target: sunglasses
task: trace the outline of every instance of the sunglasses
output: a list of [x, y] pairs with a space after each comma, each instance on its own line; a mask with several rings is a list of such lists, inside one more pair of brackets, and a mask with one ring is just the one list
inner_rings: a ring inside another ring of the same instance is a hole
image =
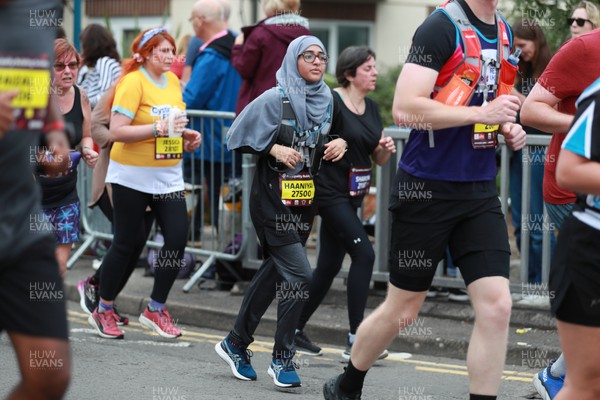
[[589, 22], [593, 25], [591, 21], [589, 19], [577, 18], [567, 18], [568, 25], [571, 26], [575, 21], [577, 24], [577, 26], [582, 27], [584, 26], [585, 22]]
[[78, 69], [79, 65], [78, 63], [74, 61], [67, 64], [61, 63], [54, 64], [54, 69], [59, 72], [65, 70], [66, 66], [67, 67], [71, 70]]
[[325, 64], [327, 64], [329, 60], [329, 56], [325, 54], [322, 54], [316, 55], [312, 52], [308, 51], [307, 52], [303, 52], [301, 55], [306, 63], [313, 63], [317, 57]]

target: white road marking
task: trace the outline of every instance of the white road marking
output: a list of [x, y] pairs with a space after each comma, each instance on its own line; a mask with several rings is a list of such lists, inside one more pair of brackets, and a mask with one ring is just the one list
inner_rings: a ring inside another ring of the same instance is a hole
[[[187, 342], [181, 341], [171, 343], [169, 342], [146, 340], [116, 340], [104, 339], [94, 336], [92, 337], [70, 337], [70, 341], [76, 341], [80, 342], [89, 341], [105, 343], [132, 344], [137, 344], [154, 346], [165, 347], [177, 347], [182, 348], [191, 346], [191, 342]], [[72, 328], [70, 333], [81, 333], [92, 334], [96, 335], [96, 331], [94, 329], [80, 328]]]

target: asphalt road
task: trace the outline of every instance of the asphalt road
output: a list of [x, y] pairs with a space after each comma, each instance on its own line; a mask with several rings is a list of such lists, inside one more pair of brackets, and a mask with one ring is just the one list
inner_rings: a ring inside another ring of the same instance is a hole
[[[227, 332], [183, 326], [184, 336], [175, 340], [161, 338], [142, 326], [133, 317], [129, 326], [125, 327], [126, 335], [124, 340], [108, 340], [97, 337], [87, 322], [87, 317], [76, 303], [68, 302], [73, 363], [72, 380], [66, 399], [79, 400], [95, 399], [160, 400], [223, 399], [322, 399], [322, 386], [325, 379], [342, 372], [345, 365], [341, 361], [342, 347], [326, 346], [322, 357], [299, 356], [297, 360], [302, 384], [301, 388], [284, 390], [276, 389], [267, 373], [272, 345], [272, 338], [258, 337], [251, 348], [254, 353], [252, 362], [258, 374], [258, 380], [254, 382], [239, 381], [232, 376], [228, 366], [214, 353], [214, 345], [225, 336]], [[468, 384], [464, 360], [428, 357], [404, 353], [392, 353], [388, 359], [378, 362], [367, 375], [362, 399], [426, 400], [468, 399]], [[504, 373], [499, 399], [532, 399], [533, 388], [530, 382], [536, 370], [510, 366]], [[7, 336], [3, 334], [0, 339], [0, 398], [5, 398], [19, 378], [13, 352]]]

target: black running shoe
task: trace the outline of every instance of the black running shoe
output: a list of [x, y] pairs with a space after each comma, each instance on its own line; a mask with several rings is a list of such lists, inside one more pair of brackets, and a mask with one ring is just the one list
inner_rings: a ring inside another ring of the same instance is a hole
[[296, 351], [301, 354], [311, 355], [318, 356], [322, 355], [322, 349], [318, 346], [312, 343], [308, 337], [302, 332], [298, 332], [300, 333], [295, 334], [295, 341]]
[[130, 320], [126, 317], [120, 314], [117, 309], [116, 304], [113, 303], [113, 307], [116, 324], [119, 326], [128, 325], [129, 321]]
[[324, 384], [323, 389], [324, 400], [361, 400], [361, 391], [352, 394], [348, 394], [342, 393], [339, 387], [339, 384], [342, 378], [343, 374], [337, 376], [330, 379]]
[[99, 297], [98, 296], [98, 285], [90, 284], [91, 276], [87, 279], [79, 281], [77, 287], [80, 297], [80, 305], [83, 311], [89, 315], [91, 315], [98, 306]]
[[[350, 360], [352, 344], [348, 341], [347, 344], [345, 351], [342, 353], [342, 357], [345, 361], [349, 361]], [[384, 359], [388, 357], [389, 353], [387, 349], [384, 349], [382, 353], [379, 355], [378, 360], [380, 360]]]
[[448, 298], [450, 301], [461, 302], [469, 302], [469, 296], [467, 291], [463, 289], [454, 288], [449, 290], [449, 294]]

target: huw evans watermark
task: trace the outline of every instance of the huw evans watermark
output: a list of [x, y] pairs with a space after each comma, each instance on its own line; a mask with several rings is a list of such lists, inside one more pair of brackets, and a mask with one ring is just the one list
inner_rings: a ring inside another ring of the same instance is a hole
[[35, 29], [49, 29], [53, 28], [55, 29], [59, 28], [63, 26], [63, 19], [58, 11], [54, 9], [31, 9], [29, 12], [29, 20], [30, 28]]
[[409, 319], [401, 320], [399, 323], [399, 336], [433, 336], [433, 331], [431, 326], [426, 326], [424, 319], [420, 318], [411, 318]]
[[425, 182], [400, 182], [398, 186], [398, 197], [400, 201], [427, 201], [432, 200], [433, 196], [431, 191], [425, 189]]
[[171, 386], [152, 386], [152, 400], [191, 400], [187, 395], [180, 393], [180, 388], [175, 386], [169, 387]]
[[428, 269], [432, 268], [433, 264], [433, 259], [425, 257], [425, 250], [400, 250], [398, 253], [398, 259], [399, 265], [397, 266], [401, 269], [409, 269], [413, 270], [422, 269]]
[[426, 394], [426, 388], [421, 386], [404, 386], [399, 388], [399, 400], [433, 400], [433, 396]]
[[29, 282], [29, 300], [38, 302], [51, 301], [64, 301], [64, 293], [62, 289], [57, 285], [57, 282], [47, 282], [42, 281], [38, 282]]
[[30, 350], [29, 355], [29, 368], [36, 369], [60, 369], [64, 367], [64, 361], [62, 358], [58, 358], [56, 350]]
[[285, 281], [276, 283], [276, 300], [309, 300], [309, 292], [306, 285], [300, 282], [288, 282]]

